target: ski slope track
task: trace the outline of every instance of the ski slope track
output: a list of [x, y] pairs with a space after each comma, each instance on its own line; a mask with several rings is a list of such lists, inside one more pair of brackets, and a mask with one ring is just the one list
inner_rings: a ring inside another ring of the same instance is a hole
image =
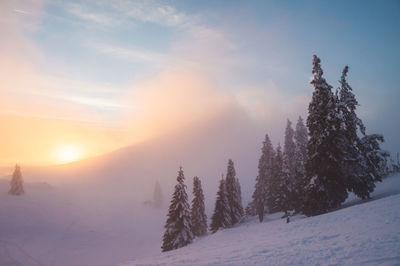
[[378, 186], [374, 194], [378, 199], [372, 199], [362, 204], [351, 195], [345, 205], [349, 206], [327, 214], [307, 218], [303, 216], [292, 217], [292, 221], [288, 225], [284, 219], [280, 219], [282, 214], [267, 215], [262, 224], [254, 216], [246, 222], [234, 228], [222, 230], [214, 234], [197, 239], [191, 244], [180, 249], [160, 254], [156, 256], [129, 262], [121, 265], [127, 266], [136, 265], [400, 265], [400, 198], [399, 189], [400, 174], [386, 180]]

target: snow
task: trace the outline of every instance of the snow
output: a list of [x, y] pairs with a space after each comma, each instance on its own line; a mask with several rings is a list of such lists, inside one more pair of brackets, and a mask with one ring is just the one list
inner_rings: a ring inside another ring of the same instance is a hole
[[136, 265], [400, 265], [400, 174], [386, 180], [377, 186], [376, 192], [372, 195], [373, 199], [361, 204], [352, 198], [347, 201], [345, 207], [337, 211], [322, 215], [308, 218], [301, 216], [292, 217], [291, 222], [287, 224], [285, 219], [280, 219], [282, 213], [267, 215], [262, 224], [258, 223], [257, 217], [252, 217], [249, 221], [234, 228], [221, 230], [214, 234], [196, 239], [193, 243], [183, 248], [165, 253], [160, 253], [156, 256], [135, 260], [121, 265], [125, 266]]
[[25, 189], [26, 193], [22, 196], [12, 196], [7, 194], [9, 182], [0, 182], [0, 265], [18, 265], [71, 266], [110, 265], [142, 256], [148, 256], [159, 252], [166, 210], [162, 209], [147, 208], [133, 202], [128, 198], [113, 203], [106, 194], [82, 195], [78, 188], [73, 191], [56, 188], [51, 188], [41, 185], [25, 183]]
[[[256, 218], [239, 225], [234, 228], [219, 231], [215, 234], [195, 239], [192, 244], [174, 251], [162, 253], [160, 249], [168, 205], [163, 209], [146, 208], [135, 198], [135, 194], [115, 194], [113, 190], [99, 190], [100, 186], [86, 188], [52, 186], [46, 183], [33, 183], [25, 182], [25, 194], [21, 196], [8, 196], [9, 181], [0, 181], [0, 265], [98, 266], [107, 265], [164, 264], [198, 265], [211, 264], [314, 264], [380, 264], [391, 265], [400, 263], [400, 219], [400, 174], [378, 183], [371, 200], [364, 204], [351, 195], [347, 201], [344, 209], [331, 213], [311, 218], [293, 217], [289, 224], [277, 214], [266, 216], [264, 223], [260, 224]], [[154, 182], [148, 186], [151, 192]]]

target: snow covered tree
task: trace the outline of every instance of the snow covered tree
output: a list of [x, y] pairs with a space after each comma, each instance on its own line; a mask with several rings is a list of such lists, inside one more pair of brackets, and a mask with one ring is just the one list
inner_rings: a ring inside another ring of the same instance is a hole
[[255, 204], [253, 200], [249, 202], [245, 209], [245, 215], [248, 216], [253, 216], [257, 215]]
[[235, 182], [236, 188], [236, 200], [238, 204], [239, 208], [238, 207], [238, 212], [240, 215], [239, 221], [245, 214], [244, 207], [243, 209], [242, 199], [241, 186], [238, 178], [236, 178], [236, 184]]
[[223, 175], [220, 181], [214, 212], [211, 219], [210, 230], [213, 234], [214, 233], [220, 229], [218, 228], [227, 228], [231, 226], [232, 225], [231, 216], [231, 211], [228, 200], [227, 196], [226, 185]]
[[192, 201], [191, 210], [191, 218], [192, 232], [194, 236], [202, 236], [206, 234], [207, 232], [207, 217], [205, 213], [204, 197], [200, 179], [197, 176], [193, 178], [193, 193], [194, 197]]
[[186, 186], [184, 183], [184, 174], [181, 166], [178, 174], [177, 181], [178, 183], [175, 188], [169, 209], [168, 216], [165, 226], [165, 232], [163, 238], [162, 250], [163, 252], [179, 248], [184, 246], [190, 243], [194, 237], [191, 230], [190, 208], [186, 191]]
[[363, 199], [370, 197], [370, 193], [374, 190], [375, 186], [374, 182], [381, 181], [384, 174], [382, 170], [386, 165], [387, 159], [389, 157], [389, 153], [380, 149], [380, 142], [384, 142], [384, 137], [379, 134], [372, 134], [370, 135], [366, 135], [362, 137], [359, 144], [362, 157], [361, 165], [363, 170], [360, 176], [360, 181], [353, 183], [352, 190], [357, 196]]
[[[352, 90], [346, 79], [349, 68], [346, 66], [344, 67], [340, 81], [340, 87], [337, 91], [338, 99], [337, 109], [338, 115], [342, 120], [339, 130], [342, 144], [343, 161], [340, 165], [342, 174], [346, 182], [346, 186], [349, 191], [353, 192], [362, 199], [369, 198], [370, 193], [374, 190], [375, 186], [374, 182], [381, 180], [383, 173], [380, 172], [381, 166], [386, 164], [386, 158], [388, 154], [380, 149], [379, 142], [383, 142], [383, 136], [379, 135], [366, 135], [364, 123], [358, 117], [355, 111], [358, 103]], [[359, 138], [358, 129], [363, 137]]]
[[271, 178], [268, 183], [267, 200], [267, 204], [270, 212], [285, 211], [289, 210], [289, 201], [287, 197], [289, 194], [288, 188], [290, 185], [288, 180], [284, 178], [283, 165], [283, 156], [280, 144], [278, 144], [273, 161], [272, 174]]
[[307, 123], [310, 137], [307, 150], [308, 156], [306, 168], [307, 176], [307, 185], [305, 194], [304, 211], [305, 215], [317, 215], [328, 211], [338, 207], [347, 197], [346, 183], [341, 171], [340, 164], [343, 160], [343, 155], [342, 151], [343, 145], [340, 138], [338, 129], [341, 123], [336, 111], [337, 99], [332, 92], [332, 88], [322, 76], [323, 72], [320, 64], [320, 60], [315, 54], [313, 57], [313, 70], [312, 68], [313, 79], [311, 83], [314, 87], [312, 99], [309, 105], [309, 113]]
[[17, 163], [15, 166], [15, 167], [10, 184], [10, 189], [8, 193], [12, 195], [20, 195], [24, 193], [23, 185], [23, 181], [20, 167]]
[[262, 153], [259, 160], [258, 167], [258, 174], [256, 180], [255, 189], [252, 196], [252, 201], [251, 206], [249, 203], [249, 211], [253, 211], [250, 209], [254, 209], [255, 212], [258, 216], [261, 223], [264, 217], [265, 212], [267, 207], [267, 203], [268, 183], [271, 178], [272, 174], [273, 162], [274, 154], [274, 150], [270, 140], [268, 134], [266, 134], [261, 151]]
[[295, 202], [298, 201], [298, 196], [296, 192], [295, 172], [296, 168], [295, 154], [296, 146], [294, 140], [294, 135], [295, 133], [291, 125], [292, 124], [290, 120], [287, 120], [287, 125], [285, 131], [284, 145], [283, 156], [283, 183], [286, 184], [286, 188], [284, 190], [286, 194], [282, 196], [284, 196], [286, 202], [284, 204], [286, 210], [294, 209]]
[[226, 188], [228, 203], [230, 208], [231, 220], [232, 225], [234, 225], [240, 221], [244, 214], [244, 212], [241, 199], [241, 191], [239, 181], [236, 177], [236, 174], [233, 161], [229, 158], [228, 163], [227, 172], [225, 181], [226, 183]]
[[297, 213], [302, 210], [303, 195], [304, 191], [306, 174], [305, 167], [307, 160], [307, 152], [308, 134], [307, 129], [305, 125], [301, 116], [300, 115], [296, 125], [296, 128], [294, 138], [296, 146], [295, 153], [295, 177], [294, 184], [295, 182], [294, 188], [295, 186], [294, 195], [294, 208]]
[[153, 198], [153, 203], [154, 207], [159, 208], [161, 208], [163, 204], [163, 196], [162, 192], [161, 187], [158, 181], [156, 181], [154, 189]]

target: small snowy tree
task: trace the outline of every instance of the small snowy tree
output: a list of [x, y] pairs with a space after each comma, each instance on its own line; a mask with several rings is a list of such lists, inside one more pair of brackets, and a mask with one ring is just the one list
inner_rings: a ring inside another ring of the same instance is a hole
[[285, 131], [284, 145], [283, 154], [283, 182], [286, 186], [283, 191], [284, 191], [285, 195], [283, 195], [285, 199], [285, 203], [282, 204], [285, 205], [285, 209], [290, 210], [295, 208], [295, 203], [298, 199], [295, 177], [296, 164], [295, 155], [296, 146], [294, 140], [294, 135], [295, 133], [291, 125], [292, 124], [290, 120], [287, 120], [287, 125]]
[[239, 214], [239, 221], [240, 223], [240, 219], [245, 215], [245, 212], [243, 206], [242, 199], [241, 186], [238, 178], [237, 177], [235, 181], [236, 193], [236, 200], [238, 207], [237, 209]]
[[165, 232], [163, 238], [162, 250], [163, 252], [179, 248], [184, 246], [190, 243], [194, 237], [191, 230], [190, 208], [186, 191], [186, 186], [184, 183], [184, 174], [181, 166], [178, 174], [177, 181], [178, 183], [175, 188], [169, 209], [168, 216], [165, 226]]
[[229, 158], [228, 163], [227, 172], [225, 181], [226, 183], [226, 189], [228, 202], [230, 209], [231, 216], [231, 220], [232, 226], [240, 221], [244, 214], [244, 212], [241, 199], [241, 191], [239, 181], [236, 177], [236, 172], [235, 170], [233, 161]]
[[204, 197], [200, 179], [197, 176], [193, 178], [193, 193], [194, 197], [192, 201], [191, 212], [191, 216], [192, 232], [194, 236], [202, 236], [206, 234], [207, 232], [207, 217], [205, 213]]
[[295, 186], [294, 194], [295, 192], [294, 199], [294, 208], [296, 212], [302, 211], [303, 205], [303, 199], [304, 189], [306, 182], [305, 178], [306, 176], [305, 166], [307, 161], [307, 150], [308, 134], [306, 126], [304, 124], [303, 120], [300, 115], [296, 125], [296, 130], [294, 136], [296, 146], [295, 153], [295, 177], [294, 184], [295, 182], [294, 188]]
[[11, 195], [20, 195], [24, 193], [23, 185], [23, 181], [20, 166], [17, 164], [16, 163], [15, 169], [13, 173], [12, 178], [10, 184], [10, 189], [8, 193]]
[[226, 189], [226, 184], [224, 179], [222, 175], [222, 177], [220, 181], [214, 212], [211, 219], [210, 230], [213, 234], [214, 233], [220, 229], [218, 228], [226, 228], [231, 226], [232, 225], [231, 216], [231, 212], [230, 207], [228, 201]]
[[257, 215], [255, 204], [253, 200], [249, 202], [245, 209], [245, 215], [248, 216], [253, 216]]
[[161, 187], [158, 181], [156, 181], [154, 189], [153, 197], [153, 201], [154, 207], [159, 208], [161, 208], [163, 204], [163, 196], [162, 192]]
[[278, 144], [273, 162], [272, 170], [272, 174], [271, 178], [268, 183], [267, 204], [270, 211], [272, 212], [283, 211], [287, 211], [289, 207], [289, 202], [288, 198], [289, 193], [288, 188], [290, 185], [288, 180], [284, 178], [283, 165], [283, 156], [280, 144]]
[[267, 200], [268, 186], [269, 180], [271, 179], [273, 166], [274, 150], [270, 140], [268, 134], [266, 134], [261, 151], [262, 153], [259, 160], [258, 167], [258, 174], [256, 180], [255, 189], [252, 196], [252, 202], [249, 206], [249, 212], [251, 213], [254, 211], [258, 216], [261, 223], [264, 217], [265, 212], [267, 207], [267, 203], [266, 198]]
[[373, 191], [376, 185], [371, 181], [382, 181], [383, 174], [382, 168], [386, 166], [387, 158], [389, 157], [389, 153], [385, 151], [380, 149], [380, 143], [384, 141], [384, 137], [379, 134], [372, 134], [363, 136], [360, 141], [360, 149], [362, 156], [362, 165], [364, 169], [362, 179], [364, 182], [359, 185], [354, 187], [354, 193], [358, 196], [362, 198], [369, 198], [369, 193]]
[[315, 54], [313, 57], [313, 79], [311, 83], [314, 87], [312, 99], [309, 105], [309, 114], [307, 122], [310, 137], [307, 148], [308, 156], [306, 169], [307, 173], [307, 185], [305, 194], [304, 211], [305, 215], [315, 215], [323, 213], [338, 207], [347, 197], [347, 193], [345, 180], [341, 173], [340, 165], [343, 161], [342, 144], [338, 129], [341, 123], [336, 110], [337, 99], [331, 90], [332, 88], [322, 76], [323, 72], [320, 64], [320, 60]]

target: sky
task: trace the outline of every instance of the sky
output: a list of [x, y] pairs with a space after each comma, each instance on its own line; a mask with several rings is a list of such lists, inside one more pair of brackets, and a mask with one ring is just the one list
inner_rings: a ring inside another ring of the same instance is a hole
[[[384, 147], [393, 153], [400, 151], [400, 123], [394, 122], [400, 115], [400, 108], [397, 102], [400, 97], [400, 51], [400, 1], [138, 1], [127, 0], [105, 1], [76, 1], [2, 0], [0, 4], [0, 137], [0, 165], [9, 165], [18, 162], [37, 165], [62, 163], [75, 159], [94, 156], [122, 147], [144, 141], [212, 119], [222, 113], [240, 109], [247, 114], [249, 120], [264, 125], [267, 131], [282, 132], [287, 118], [296, 121], [299, 115], [306, 117], [312, 90], [310, 83], [312, 54], [317, 54], [321, 59], [326, 79], [336, 89], [344, 65], [350, 65], [349, 81], [360, 104], [358, 111], [369, 133], [382, 133], [386, 139]], [[282, 139], [277, 132], [272, 137], [275, 144]]]

